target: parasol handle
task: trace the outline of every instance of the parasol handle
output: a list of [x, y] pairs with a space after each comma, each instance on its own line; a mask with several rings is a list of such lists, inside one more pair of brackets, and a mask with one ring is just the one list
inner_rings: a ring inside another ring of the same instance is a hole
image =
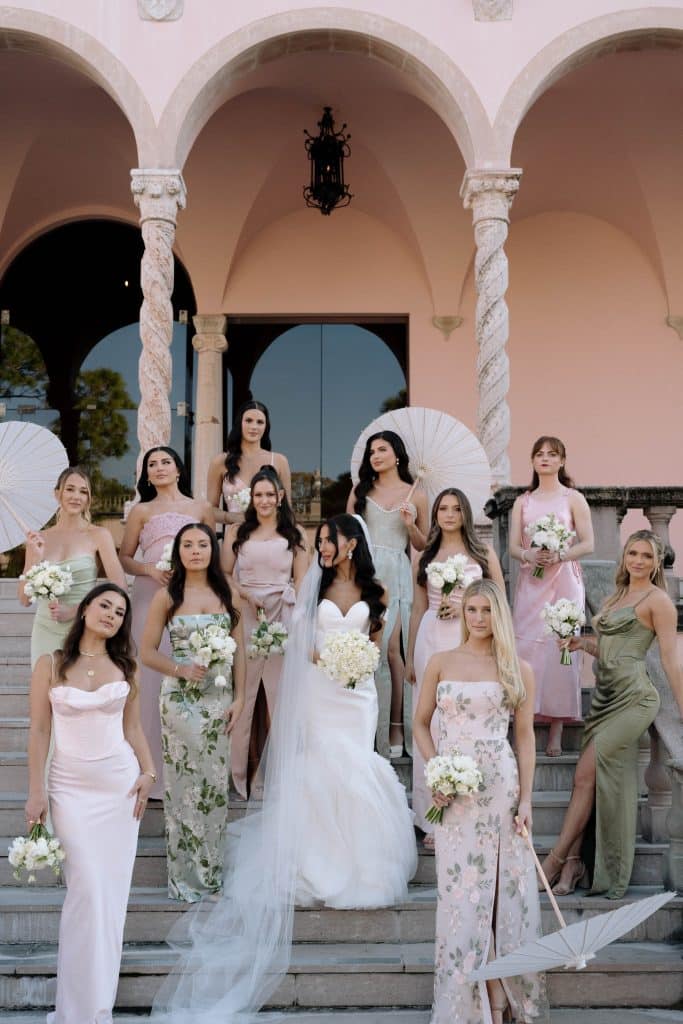
[[415, 481], [413, 483], [405, 499], [406, 503], [410, 501], [414, 493], [424, 474], [423, 470], [418, 470]]
[[0, 494], [0, 500], [14, 520], [15, 520], [25, 533], [29, 533], [31, 530], [30, 526], [26, 523], [18, 513], [14, 510], [1, 493]]
[[557, 918], [561, 928], [566, 927], [566, 923], [547, 878], [543, 870], [533, 845], [533, 840], [525, 825], [521, 834], [526, 839], [535, 863], [536, 869], [551, 903], [554, 912]]

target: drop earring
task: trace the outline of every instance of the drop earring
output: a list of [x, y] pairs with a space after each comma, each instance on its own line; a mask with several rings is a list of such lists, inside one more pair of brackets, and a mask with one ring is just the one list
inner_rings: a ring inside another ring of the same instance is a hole
[[351, 561], [353, 557], [353, 552], [354, 551], [350, 550], [347, 556], [349, 561]]

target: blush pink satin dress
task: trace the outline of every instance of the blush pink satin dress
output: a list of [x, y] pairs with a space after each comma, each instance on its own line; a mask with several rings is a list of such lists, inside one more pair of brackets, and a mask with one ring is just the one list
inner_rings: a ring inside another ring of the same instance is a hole
[[[518, 656], [529, 662], [534, 672], [536, 687], [535, 714], [538, 720], [557, 718], [567, 721], [581, 720], [580, 652], [573, 652], [571, 666], [562, 666], [555, 637], [546, 633], [541, 614], [545, 602], [554, 603], [562, 597], [573, 601], [583, 608], [586, 600], [582, 573], [578, 562], [572, 560], [545, 567], [543, 578], [533, 577], [533, 568], [527, 563], [521, 563], [513, 606], [513, 619]], [[533, 492], [526, 492], [522, 498], [522, 546], [527, 549], [531, 546], [524, 529], [543, 515], [552, 513], [571, 530], [575, 529], [570, 504], [571, 489], [563, 487], [559, 495], [549, 500], [539, 500]]]
[[[281, 621], [288, 629], [295, 600], [295, 593], [292, 581], [293, 554], [285, 538], [279, 535], [264, 541], [248, 539], [239, 549], [234, 571], [241, 590], [249, 595], [250, 600], [242, 603], [242, 621], [244, 641], [248, 647], [251, 634], [257, 623], [255, 605], [263, 607], [268, 621]], [[263, 684], [269, 716], [272, 721], [277, 695], [277, 686], [282, 668], [283, 656], [274, 656], [267, 659], [247, 660], [245, 706], [231, 733], [231, 761], [233, 784], [238, 793], [246, 798], [249, 749], [255, 705], [261, 683]]]
[[55, 1013], [48, 1014], [48, 1024], [109, 1024], [117, 990], [127, 904], [137, 847], [139, 822], [133, 816], [135, 798], [128, 795], [140, 773], [137, 759], [123, 732], [123, 714], [130, 686], [122, 680], [109, 682], [90, 692], [68, 685], [56, 685], [50, 689], [55, 747], [48, 777], [48, 792], [54, 833], [60, 840], [66, 854], [62, 869], [67, 889], [60, 920]]
[[236, 499], [236, 495], [242, 490], [248, 488], [249, 485], [242, 480], [238, 475], [231, 480], [229, 480], [226, 474], [223, 479], [222, 486], [222, 492], [225, 510], [232, 514], [243, 514], [243, 510]]
[[[456, 648], [461, 643], [461, 618], [442, 620], [436, 616], [442, 597], [442, 592], [427, 583], [428, 607], [419, 624], [414, 651], [414, 663], [416, 680], [413, 707], [417, 708], [424, 672], [431, 656], [435, 653]], [[431, 804], [431, 794], [424, 780], [424, 761], [418, 747], [413, 744], [413, 772], [412, 805], [415, 816], [415, 824], [426, 833], [433, 833], [434, 825], [425, 819], [425, 814]], [[473, 581], [482, 577], [481, 565], [469, 558], [466, 571]], [[460, 608], [462, 601], [462, 590], [456, 589], [449, 594], [449, 603]], [[436, 721], [432, 726], [432, 734], [435, 744], [437, 739]]]
[[[149, 794], [152, 799], [163, 799], [161, 729], [159, 703], [162, 675], [144, 666], [138, 659], [139, 671], [139, 698], [142, 727], [148, 742], [158, 779]], [[181, 513], [167, 512], [152, 516], [144, 525], [140, 533], [139, 546], [142, 561], [147, 564], [155, 565], [160, 559], [166, 544], [173, 541], [178, 532], [184, 525], [195, 522], [196, 518]], [[132, 634], [138, 653], [151, 601], [161, 585], [149, 576], [135, 576], [131, 597], [132, 603]], [[159, 649], [162, 654], [171, 657], [171, 648], [168, 636], [165, 630]]]

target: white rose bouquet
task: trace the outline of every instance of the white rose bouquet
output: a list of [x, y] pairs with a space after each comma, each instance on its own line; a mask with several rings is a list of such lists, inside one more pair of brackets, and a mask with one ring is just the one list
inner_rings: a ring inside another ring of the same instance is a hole
[[38, 599], [50, 601], [58, 600], [66, 595], [73, 585], [73, 577], [69, 566], [63, 566], [47, 561], [43, 561], [33, 566], [18, 578], [25, 583], [24, 592], [32, 604]]
[[320, 666], [330, 678], [342, 684], [345, 688], [354, 689], [357, 683], [373, 674], [379, 663], [379, 648], [360, 630], [355, 630], [331, 633], [325, 638], [319, 659]]
[[[569, 530], [558, 518], [553, 512], [541, 517], [534, 522], [525, 527], [525, 533], [530, 540], [531, 546], [561, 554], [569, 548], [572, 540], [576, 537], [575, 531]], [[533, 576], [537, 578], [544, 578], [544, 566], [536, 565], [533, 571]]]
[[171, 559], [174, 542], [172, 541], [165, 545], [160, 558], [155, 567], [161, 571], [168, 572], [172, 572], [172, 561]]
[[251, 500], [251, 489], [247, 487], [242, 489], [231, 497], [231, 500], [236, 502], [241, 512], [245, 513], [250, 504]]
[[[586, 621], [584, 611], [574, 602], [568, 599], [560, 599], [554, 604], [546, 603], [540, 614], [546, 626], [546, 632], [555, 635], [562, 640], [577, 634]], [[561, 651], [561, 664], [565, 666], [572, 665], [570, 651], [563, 647]]]
[[[448, 755], [438, 755], [430, 759], [425, 765], [424, 772], [427, 785], [432, 792], [440, 792], [445, 796], [470, 795], [483, 788], [483, 777], [473, 758], [455, 751]], [[432, 805], [425, 814], [426, 820], [439, 825], [443, 819], [444, 809]]]
[[288, 632], [284, 624], [278, 621], [268, 623], [263, 609], [259, 609], [258, 616], [258, 624], [251, 632], [248, 650], [248, 657], [253, 660], [260, 658], [267, 658], [283, 654], [287, 646]]
[[[189, 635], [187, 643], [193, 661], [209, 669], [219, 665], [231, 669], [237, 644], [226, 628], [216, 623], [210, 623], [192, 631]], [[214, 686], [223, 687], [227, 686], [228, 681], [225, 675], [219, 674], [214, 677]]]
[[45, 826], [37, 822], [33, 827], [28, 837], [18, 837], [14, 839], [8, 850], [8, 861], [14, 869], [14, 877], [21, 882], [21, 870], [28, 872], [27, 883], [34, 883], [36, 879], [34, 872], [49, 868], [58, 876], [60, 872], [60, 866], [65, 858], [65, 854], [58, 839], [50, 835]]
[[449, 557], [443, 562], [432, 561], [427, 568], [427, 576], [429, 584], [442, 593], [442, 607], [448, 603], [443, 600], [455, 589], [465, 589], [472, 581], [473, 577], [466, 572], [468, 560], [466, 555], [458, 554]]

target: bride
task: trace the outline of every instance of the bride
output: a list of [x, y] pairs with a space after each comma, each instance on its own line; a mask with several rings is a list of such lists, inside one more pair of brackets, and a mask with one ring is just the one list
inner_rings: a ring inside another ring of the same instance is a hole
[[[277, 988], [289, 965], [295, 904], [350, 908], [388, 906], [405, 899], [417, 862], [413, 825], [404, 790], [389, 763], [372, 750], [377, 720], [377, 696], [372, 676], [349, 690], [328, 678], [315, 662], [327, 634], [358, 629], [380, 645], [386, 595], [377, 579], [361, 517], [344, 514], [323, 522], [315, 538], [318, 557], [304, 578], [293, 617], [274, 718], [265, 754], [265, 780], [263, 806], [252, 804], [246, 818], [232, 828], [226, 851], [224, 893], [214, 904], [203, 902], [175, 927], [168, 940], [181, 942], [179, 961], [155, 998], [152, 1020], [181, 1024], [190, 1020], [205, 1024], [244, 1023], [260, 1009]], [[186, 944], [189, 915], [190, 949]]]

